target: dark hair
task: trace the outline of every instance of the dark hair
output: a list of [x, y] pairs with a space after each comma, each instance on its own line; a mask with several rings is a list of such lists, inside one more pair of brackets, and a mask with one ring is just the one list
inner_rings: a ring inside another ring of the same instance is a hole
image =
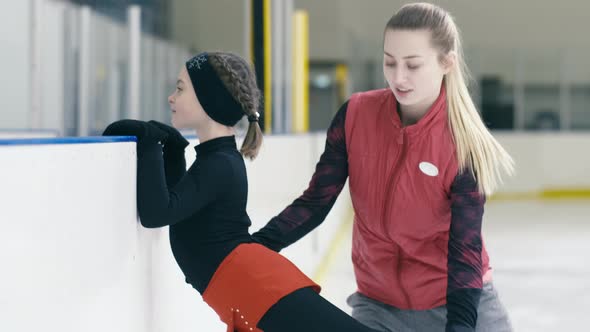
[[235, 54], [227, 52], [208, 52], [210, 63], [223, 84], [234, 98], [241, 106], [246, 116], [250, 119], [256, 119], [256, 121], [249, 121], [249, 126], [240, 150], [243, 155], [251, 160], [255, 159], [262, 144], [263, 135], [258, 122], [258, 111], [260, 103], [260, 98], [261, 94], [257, 86], [255, 75], [251, 65], [243, 58]]

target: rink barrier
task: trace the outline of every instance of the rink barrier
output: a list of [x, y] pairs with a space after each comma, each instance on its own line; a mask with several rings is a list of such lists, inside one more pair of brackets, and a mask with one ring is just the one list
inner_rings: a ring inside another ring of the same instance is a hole
[[23, 145], [52, 145], [75, 144], [105, 143], [122, 142], [136, 142], [137, 140], [135, 136], [89, 136], [87, 137], [71, 137], [49, 138], [29, 138], [7, 139], [0, 139], [0, 145], [16, 145], [14, 146]]

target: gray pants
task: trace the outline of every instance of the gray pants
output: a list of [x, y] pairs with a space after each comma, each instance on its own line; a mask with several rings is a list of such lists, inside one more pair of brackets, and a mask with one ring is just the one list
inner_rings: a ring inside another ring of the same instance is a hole
[[[403, 332], [407, 331], [418, 332], [444, 332], [445, 328], [447, 311], [445, 306], [443, 306], [428, 310], [402, 310], [369, 298], [359, 293], [354, 293], [348, 297], [347, 302], [352, 309], [352, 317], [369, 327], [385, 332]], [[492, 283], [486, 283], [483, 288], [478, 309], [478, 316], [476, 332], [512, 332], [513, 330], [506, 310], [500, 301], [498, 295]]]

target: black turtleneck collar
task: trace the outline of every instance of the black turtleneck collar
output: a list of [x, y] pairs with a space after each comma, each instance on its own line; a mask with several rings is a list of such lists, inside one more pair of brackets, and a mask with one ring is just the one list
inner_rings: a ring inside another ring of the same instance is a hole
[[225, 149], [237, 149], [236, 143], [234, 134], [231, 136], [224, 136], [215, 138], [199, 144], [194, 148], [198, 156], [204, 156], [213, 152]]

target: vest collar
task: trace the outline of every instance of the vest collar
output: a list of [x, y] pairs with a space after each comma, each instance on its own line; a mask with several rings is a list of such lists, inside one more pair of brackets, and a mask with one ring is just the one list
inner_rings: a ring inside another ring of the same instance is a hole
[[425, 132], [434, 125], [446, 124], [447, 118], [447, 105], [446, 90], [443, 82], [441, 86], [440, 92], [438, 97], [425, 114], [414, 124], [406, 126], [403, 126], [398, 112], [398, 103], [392, 91], [388, 89], [389, 90], [385, 102], [384, 109], [386, 109], [390, 119], [394, 126], [397, 128], [403, 129], [408, 135], [413, 136], [418, 135]]

